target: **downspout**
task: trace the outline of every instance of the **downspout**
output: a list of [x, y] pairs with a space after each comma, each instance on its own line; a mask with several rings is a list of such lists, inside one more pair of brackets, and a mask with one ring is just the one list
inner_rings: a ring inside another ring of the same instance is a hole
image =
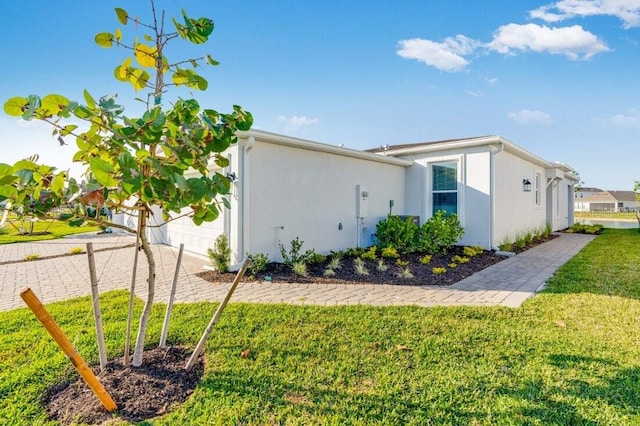
[[496, 241], [495, 230], [496, 202], [496, 198], [495, 194], [496, 190], [496, 174], [495, 159], [496, 155], [503, 151], [504, 147], [504, 143], [500, 142], [497, 147], [492, 145], [490, 155], [490, 249], [498, 249], [498, 245]]
[[238, 185], [240, 194], [238, 194], [238, 228], [238, 234], [237, 263], [229, 269], [238, 270], [246, 260], [246, 255], [245, 253], [249, 246], [250, 239], [249, 219], [248, 221], [249, 201], [250, 171], [249, 162], [250, 158], [249, 154], [255, 144], [255, 136], [250, 136], [247, 140], [246, 144], [242, 150], [242, 155], [239, 156], [239, 177], [240, 181]]

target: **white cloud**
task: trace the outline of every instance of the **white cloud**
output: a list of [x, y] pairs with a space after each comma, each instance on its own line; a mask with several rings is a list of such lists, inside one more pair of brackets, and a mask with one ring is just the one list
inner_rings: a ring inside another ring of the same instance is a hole
[[576, 17], [580, 17], [604, 15], [616, 17], [622, 21], [624, 28], [636, 27], [640, 26], [640, 0], [562, 0], [557, 2], [546, 5], [529, 12], [530, 17], [534, 18], [541, 19], [547, 22], [557, 22]]
[[481, 91], [472, 91], [470, 90], [466, 92], [469, 95], [475, 97], [482, 97], [483, 95]]
[[463, 57], [472, 53], [481, 44], [463, 35], [458, 35], [455, 37], [448, 37], [442, 43], [418, 38], [404, 40], [398, 41], [398, 50], [395, 52], [400, 56], [409, 59], [414, 59], [443, 71], [452, 72], [457, 72], [462, 70], [470, 63]]
[[604, 120], [606, 124], [612, 125], [618, 127], [625, 127], [640, 128], [640, 110], [636, 109], [632, 109], [625, 114], [618, 114], [608, 118]]
[[593, 34], [576, 25], [570, 27], [552, 28], [535, 24], [520, 25], [511, 23], [500, 27], [494, 34], [493, 42], [487, 44], [487, 48], [504, 54], [512, 54], [515, 50], [524, 51], [546, 52], [552, 54], [561, 54], [573, 60], [587, 59], [599, 53], [610, 51], [605, 43]]
[[553, 118], [549, 114], [539, 111], [534, 111], [525, 109], [518, 112], [511, 112], [507, 114], [508, 118], [514, 121], [518, 124], [525, 125], [542, 125], [547, 126], [553, 123]]
[[317, 124], [320, 120], [317, 118], [309, 118], [305, 116], [297, 116], [295, 115], [291, 117], [281, 116], [277, 117], [277, 121], [284, 124], [285, 131], [292, 132], [296, 131], [303, 127]]
[[499, 79], [494, 77], [486, 77], [485, 80], [490, 86], [493, 86], [498, 83]]

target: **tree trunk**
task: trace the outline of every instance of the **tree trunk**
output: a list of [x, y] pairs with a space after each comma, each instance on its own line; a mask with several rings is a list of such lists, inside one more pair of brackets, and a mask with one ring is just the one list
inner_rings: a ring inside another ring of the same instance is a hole
[[155, 292], [155, 262], [153, 254], [146, 235], [147, 219], [147, 210], [140, 211], [143, 216], [140, 223], [140, 240], [142, 248], [147, 258], [148, 266], [148, 295], [141, 315], [132, 365], [134, 367], [139, 367], [142, 363], [145, 337]]

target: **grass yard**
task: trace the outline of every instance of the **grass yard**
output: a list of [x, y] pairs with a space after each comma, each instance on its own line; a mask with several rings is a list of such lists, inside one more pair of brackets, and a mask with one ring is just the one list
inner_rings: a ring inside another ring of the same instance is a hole
[[[525, 303], [521, 309], [498, 308], [336, 307], [329, 308], [281, 305], [231, 304], [208, 342], [205, 378], [184, 406], [146, 424], [169, 425], [272, 425], [431, 425], [640, 425], [640, 286], [640, 234], [635, 230], [607, 230], [558, 272], [545, 292]], [[0, 314], [0, 424], [48, 424], [39, 400], [41, 393], [49, 386], [75, 374], [71, 366], [29, 311], [21, 309]], [[92, 363], [98, 362], [89, 297], [49, 305], [50, 311], [82, 353]], [[193, 347], [216, 308], [216, 304], [176, 305], [169, 336], [171, 343]], [[128, 296], [123, 292], [104, 293], [101, 300], [109, 355], [118, 357], [122, 350]], [[148, 341], [157, 343], [165, 308], [156, 308]], [[247, 359], [239, 356], [246, 348], [250, 351]]]
[[[18, 231], [7, 223], [0, 231], [0, 244], [4, 244], [22, 242], [48, 240], [61, 238], [67, 235], [89, 232], [97, 231], [101, 228], [93, 223], [89, 223], [83, 226], [77, 227], [71, 227], [65, 222], [56, 220], [52, 221], [47, 220], [45, 221], [39, 221], [34, 223], [34, 233], [47, 231], [47, 234], [37, 235], [20, 235]], [[19, 229], [21, 224], [15, 220], [15, 224]]]

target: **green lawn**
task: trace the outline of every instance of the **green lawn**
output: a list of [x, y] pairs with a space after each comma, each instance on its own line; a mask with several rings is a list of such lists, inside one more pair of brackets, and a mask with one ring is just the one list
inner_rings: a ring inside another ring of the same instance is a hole
[[[383, 425], [627, 425], [640, 424], [640, 288], [640, 234], [635, 230], [607, 230], [557, 273], [547, 290], [517, 309], [501, 308], [335, 307], [331, 308], [279, 305], [231, 304], [208, 342], [206, 376], [184, 407], [149, 423], [161, 425], [190, 424]], [[69, 364], [28, 310], [21, 309], [0, 314], [0, 424], [46, 424], [45, 414], [38, 401], [45, 388], [74, 373]], [[84, 356], [93, 362], [97, 361], [89, 297], [50, 305], [51, 312]], [[177, 305], [169, 336], [173, 342], [193, 347], [215, 309], [216, 304]], [[128, 297], [122, 292], [104, 294], [101, 301], [110, 355], [121, 355]], [[159, 307], [155, 312], [149, 340], [157, 343], [164, 311]], [[247, 360], [239, 356], [244, 349], [251, 349]]]
[[[57, 239], [68, 235], [87, 232], [99, 231], [101, 228], [94, 223], [89, 223], [83, 226], [77, 227], [71, 227], [66, 222], [55, 220], [53, 221], [47, 220], [35, 222], [34, 227], [34, 233], [45, 231], [49, 233], [42, 235], [21, 235], [15, 228], [8, 224], [0, 231], [0, 244]], [[14, 221], [15, 225], [20, 228], [20, 222]]]

